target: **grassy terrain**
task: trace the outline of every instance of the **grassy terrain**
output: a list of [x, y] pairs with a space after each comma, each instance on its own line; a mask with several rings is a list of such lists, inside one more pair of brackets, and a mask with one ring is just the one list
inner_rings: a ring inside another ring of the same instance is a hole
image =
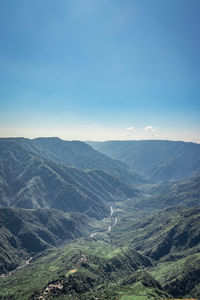
[[157, 261], [161, 259], [164, 260], [174, 260], [181, 257], [185, 257], [190, 254], [196, 253], [196, 251], [200, 251], [200, 243], [199, 245], [200, 237], [200, 210], [197, 208], [193, 208], [176, 207], [170, 208], [157, 212], [151, 212], [150, 216], [141, 215], [139, 210], [136, 211], [138, 216], [135, 218], [135, 212], [130, 212], [119, 217], [118, 225], [114, 227], [110, 235], [112, 242], [119, 246], [124, 245], [129, 247], [131, 246], [138, 250], [142, 251], [142, 253]]
[[[0, 299], [38, 299], [42, 297], [46, 299], [109, 299], [113, 300], [136, 299], [168, 299], [183, 297], [199, 297], [200, 277], [199, 230], [199, 217], [200, 213], [198, 209], [178, 208], [168, 209], [151, 215], [147, 217], [144, 212], [126, 212], [125, 205], [118, 201], [115, 205], [113, 217], [118, 216], [119, 222], [109, 233], [105, 231], [111, 219], [107, 218], [100, 221], [94, 219], [90, 221], [95, 231], [103, 232], [93, 238], [89, 237], [76, 239], [64, 247], [52, 249], [44, 252], [33, 258], [29, 265], [16, 270], [12, 274], [0, 278]], [[162, 244], [166, 246], [172, 243], [167, 254], [160, 248]], [[159, 253], [158, 259], [154, 254]]]
[[[120, 300], [190, 298], [200, 298], [200, 211], [199, 176], [183, 182], [157, 184], [153, 183], [146, 183], [138, 178], [139, 186], [128, 186], [124, 181], [131, 174], [125, 165], [99, 154], [86, 144], [79, 142], [66, 142], [52, 138], [31, 140], [23, 139], [0, 139], [0, 204], [7, 207], [0, 207], [0, 275], [0, 300], [14, 299], [18, 300], [65, 299], [99, 300], [103, 299]], [[154, 155], [155, 161], [140, 161], [153, 168], [154, 178], [171, 178], [170, 172], [180, 163], [178, 154], [182, 147], [181, 158], [191, 157], [191, 152], [185, 151], [185, 144], [160, 142], [159, 145], [168, 151], [168, 146], [179, 147], [173, 160], [156, 161], [161, 158]], [[175, 170], [179, 173], [185, 170], [190, 174], [191, 160], [185, 169], [180, 167]], [[133, 171], [131, 180], [136, 178]]]
[[11, 271], [27, 260], [31, 257], [49, 248], [60, 246], [74, 239], [74, 238], [89, 234], [88, 217], [75, 213], [65, 213], [59, 210], [37, 209], [33, 210], [29, 210], [13, 208], [0, 208], [0, 274]]
[[[79, 239], [60, 249], [48, 251], [39, 257], [35, 258], [30, 264], [23, 268], [17, 270], [10, 276], [8, 275], [0, 278], [0, 283], [2, 287], [0, 293], [1, 299], [29, 299], [32, 295], [32, 299], [37, 299], [37, 295], [42, 295], [49, 286], [49, 297], [53, 297], [51, 289], [51, 284], [58, 286], [60, 283], [63, 287], [63, 292], [67, 297], [72, 293], [76, 299], [92, 299], [93, 296], [98, 297], [101, 295], [101, 299], [105, 299], [109, 295], [110, 299], [126, 299], [122, 297], [134, 295], [141, 296], [165, 293], [159, 290], [153, 283], [149, 287], [142, 284], [143, 278], [138, 270], [151, 266], [151, 262], [148, 258], [144, 257], [135, 251], [125, 248], [117, 248], [103, 241], [96, 241], [89, 238], [87, 239]], [[126, 278], [129, 279], [133, 272], [137, 275], [127, 283], [123, 280]], [[58, 296], [62, 299], [63, 295], [59, 293], [59, 289], [55, 289]]]
[[167, 291], [172, 294], [176, 297], [180, 297], [180, 296], [188, 298], [194, 297], [199, 298], [200, 296], [200, 276], [199, 278], [200, 270], [200, 253], [195, 253], [197, 254], [189, 255], [182, 259], [174, 261], [164, 263], [160, 263], [154, 268], [150, 272], [153, 277], [160, 282]]

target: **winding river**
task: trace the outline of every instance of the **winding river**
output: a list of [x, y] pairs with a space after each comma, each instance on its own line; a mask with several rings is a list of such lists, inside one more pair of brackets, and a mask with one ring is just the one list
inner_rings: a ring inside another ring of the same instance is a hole
[[[116, 226], [118, 219], [116, 216], [114, 219], [114, 223], [111, 225], [109, 225], [107, 231], [104, 232], [111, 232], [112, 228], [115, 226]], [[112, 216], [114, 211], [112, 206], [110, 204], [110, 216], [112, 222]], [[89, 236], [92, 238], [93, 238], [97, 235], [101, 233], [104, 233], [102, 232], [96, 232], [94, 233], [93, 233]]]

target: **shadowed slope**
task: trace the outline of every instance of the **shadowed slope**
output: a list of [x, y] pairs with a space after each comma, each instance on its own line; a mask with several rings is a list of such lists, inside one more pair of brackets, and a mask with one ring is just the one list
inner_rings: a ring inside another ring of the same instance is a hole
[[30, 210], [11, 208], [0, 208], [0, 273], [14, 269], [23, 261], [40, 252], [50, 247], [60, 246], [65, 242], [67, 242], [86, 233], [88, 229], [87, 218], [77, 214], [66, 214], [61, 211], [55, 210], [38, 209], [34, 210]]
[[77, 211], [98, 218], [102, 218], [109, 214], [109, 209], [108, 202], [118, 198], [123, 199], [138, 194], [137, 190], [122, 183], [116, 178], [102, 171], [83, 171], [43, 159], [36, 154], [28, 150], [24, 143], [14, 139], [6, 139], [0, 145], [1, 156], [0, 163], [0, 178], [1, 185], [0, 204], [4, 206], [10, 206], [26, 208], [57, 208], [66, 211]]
[[182, 142], [170, 141], [148, 140], [143, 140], [139, 141], [118, 141], [96, 142], [88, 142], [95, 149], [109, 156], [109, 157], [123, 161], [128, 166], [151, 181], [158, 182], [172, 180], [179, 180], [200, 174], [200, 144]]

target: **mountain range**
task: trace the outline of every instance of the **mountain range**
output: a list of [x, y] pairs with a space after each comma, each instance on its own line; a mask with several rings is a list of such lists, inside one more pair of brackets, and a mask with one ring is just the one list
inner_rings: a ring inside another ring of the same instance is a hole
[[177, 180], [181, 180], [200, 174], [200, 144], [188, 142], [183, 142], [155, 140], [142, 140], [140, 141], [117, 141], [95, 142], [88, 142], [93, 148], [114, 159], [120, 160], [136, 172], [152, 182], [159, 182]]
[[179, 206], [194, 207], [200, 207], [200, 176], [196, 176], [186, 180], [170, 183], [169, 182], [151, 186], [146, 189], [147, 194], [144, 195], [138, 199], [134, 198], [132, 202], [132, 208], [146, 209], [147, 208], [150, 210], [161, 209], [169, 207]]
[[123, 162], [112, 159], [105, 155], [93, 149], [92, 147], [85, 143], [80, 141], [65, 141], [58, 138], [39, 138], [35, 139], [15, 138], [7, 138], [5, 139], [0, 139], [0, 153], [9, 149], [19, 149], [19, 151], [26, 151], [46, 160], [55, 162], [64, 165], [77, 168], [83, 170], [94, 170], [99, 169], [117, 177], [126, 183], [133, 184], [137, 184], [143, 182], [143, 178], [125, 165]]
[[[62, 164], [50, 159], [48, 153], [46, 158], [44, 158], [45, 148], [35, 146], [35, 141], [33, 141], [33, 148], [31, 140], [21, 139], [2, 139], [0, 142], [0, 184], [1, 188], [0, 193], [0, 204], [3, 206], [8, 206], [24, 208], [56, 208], [65, 211], [76, 211], [99, 218], [103, 217], [109, 214], [109, 208], [108, 203], [114, 199], [120, 198], [124, 199], [131, 196], [137, 195], [138, 191], [137, 189], [122, 182], [117, 177], [113, 176], [101, 169], [101, 163], [96, 164], [100, 169], [98, 170], [84, 170]], [[115, 166], [115, 162], [103, 155], [99, 154], [106, 161]], [[77, 161], [82, 159], [83, 154], [76, 153]], [[57, 140], [52, 138], [51, 145], [55, 140], [55, 149], [57, 146]], [[86, 145], [87, 150], [93, 151], [91, 147]], [[70, 147], [67, 143], [66, 156]], [[71, 142], [71, 147], [74, 148], [74, 142]], [[47, 139], [47, 144], [49, 143], [49, 139]], [[93, 155], [97, 154], [95, 150]], [[60, 155], [58, 150], [57, 156]], [[81, 148], [80, 153], [83, 153]], [[104, 163], [102, 168], [104, 170]]]
[[0, 139], [0, 299], [18, 299], [22, 300], [35, 299], [98, 299], [125, 300], [189, 298], [200, 298], [200, 144], [169, 141], [119, 141], [97, 142], [64, 141], [58, 138], [39, 138], [35, 139], [15, 138]]
[[6, 271], [10, 271], [19, 266], [21, 263], [40, 252], [52, 247], [61, 246], [65, 241], [65, 243], [88, 232], [88, 227], [87, 218], [84, 218], [82, 215], [73, 213], [69, 214], [66, 214], [59, 210], [39, 209], [31, 210], [12, 208], [2, 208], [0, 210], [0, 273], [5, 273]]

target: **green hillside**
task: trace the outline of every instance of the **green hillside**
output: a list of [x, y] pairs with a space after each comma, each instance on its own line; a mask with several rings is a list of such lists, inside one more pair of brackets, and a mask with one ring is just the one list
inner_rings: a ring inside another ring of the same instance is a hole
[[159, 182], [171, 180], [179, 180], [200, 174], [200, 144], [182, 142], [170, 141], [148, 140], [142, 140], [140, 141], [117, 141], [95, 142], [88, 142], [93, 148], [114, 159], [122, 161], [130, 168], [141, 175], [146, 177], [149, 180], [155, 182]]
[[13, 270], [32, 256], [43, 251], [48, 248], [60, 246], [64, 243], [66, 243], [77, 237], [81, 236], [87, 232], [89, 228], [86, 217], [78, 214], [66, 214], [61, 211], [44, 209], [29, 210], [12, 208], [0, 208], [0, 273], [4, 273]]
[[200, 207], [200, 177], [198, 176], [186, 181], [182, 181], [173, 183], [168, 183], [157, 185], [147, 186], [142, 189], [146, 189], [147, 194], [143, 194], [137, 201], [132, 201], [132, 208], [143, 209], [150, 209], [148, 210], [160, 209], [172, 206], [178, 206], [183, 205], [189, 207]]
[[121, 182], [115, 177], [100, 170], [85, 171], [59, 164], [52, 161], [43, 159], [34, 153], [27, 150], [23, 143], [21, 145], [19, 140], [14, 139], [10, 141], [7, 138], [4, 142], [0, 143], [0, 182], [1, 186], [0, 197], [0, 204], [3, 206], [11, 206], [25, 208], [56, 208], [65, 211], [76, 211], [98, 218], [102, 218], [109, 214], [109, 208], [108, 203], [118, 198], [125, 199], [131, 196], [133, 197], [138, 194], [138, 190]]
[[[200, 251], [200, 208], [194, 208], [174, 207], [152, 213], [150, 216], [136, 218], [134, 214], [128, 213], [120, 216], [117, 226], [112, 229], [111, 238], [118, 246], [125, 245], [128, 247], [132, 247], [155, 260], [173, 260], [177, 258], [186, 256]], [[139, 217], [139, 212], [137, 214]]]
[[200, 297], [200, 281], [199, 277], [200, 267], [199, 261], [200, 245], [200, 210], [196, 208], [177, 208], [163, 210], [146, 217], [138, 212], [136, 216], [130, 212], [120, 216], [117, 226], [113, 227], [111, 232], [103, 232], [94, 238], [89, 236], [81, 239], [76, 239], [63, 248], [49, 250], [34, 258], [28, 265], [16, 270], [11, 274], [0, 278], [0, 283], [3, 287], [0, 292], [1, 299], [38, 299], [42, 297], [49, 299], [92, 299], [117, 299], [121, 300], [128, 299], [168, 299], [184, 297]]
[[[139, 175], [129, 168], [123, 163], [119, 161], [114, 160], [99, 152], [93, 149], [92, 147], [85, 143], [80, 141], [65, 141], [58, 138], [41, 138], [30, 140], [32, 139], [18, 138], [0, 138], [0, 154], [4, 153], [9, 151], [12, 155], [12, 150], [18, 148], [23, 148], [23, 151], [34, 154], [42, 159], [77, 168], [83, 170], [94, 170], [99, 169], [104, 171], [118, 178], [122, 181], [129, 184], [135, 184], [139, 183], [144, 182], [144, 179]], [[11, 149], [10, 151], [7, 149]]]
[[130, 297], [135, 295], [136, 299], [154, 299], [154, 297], [160, 298], [167, 295], [163, 290], [161, 286], [150, 274], [143, 270], [143, 268], [148, 268], [152, 266], [151, 260], [135, 251], [124, 248], [117, 248], [110, 245], [103, 241], [93, 241], [90, 239], [85, 240], [79, 240], [70, 244], [62, 249], [52, 251], [32, 262], [23, 269], [16, 270], [11, 277], [7, 276], [0, 279], [0, 283], [5, 287], [0, 291], [1, 299], [11, 298], [14, 299], [38, 299], [43, 296], [47, 299], [70, 299], [71, 296], [74, 299], [124, 299], [125, 296]]
[[[20, 138], [18, 139], [0, 139], [0, 206], [0, 299], [40, 300], [45, 299], [95, 299], [132, 300], [193, 298], [200, 299], [200, 181], [200, 176], [187, 177], [198, 173], [198, 145], [190, 143], [181, 143], [161, 141], [139, 143], [141, 153], [134, 152], [135, 162], [140, 160], [140, 172], [148, 178], [148, 182], [131, 172], [126, 166], [99, 153], [83, 142], [66, 142], [56, 138], [43, 138], [32, 140]], [[127, 143], [127, 151], [131, 149], [134, 143]], [[115, 151], [123, 151], [119, 143], [120, 147], [116, 146]], [[131, 175], [127, 183], [125, 177]]]

